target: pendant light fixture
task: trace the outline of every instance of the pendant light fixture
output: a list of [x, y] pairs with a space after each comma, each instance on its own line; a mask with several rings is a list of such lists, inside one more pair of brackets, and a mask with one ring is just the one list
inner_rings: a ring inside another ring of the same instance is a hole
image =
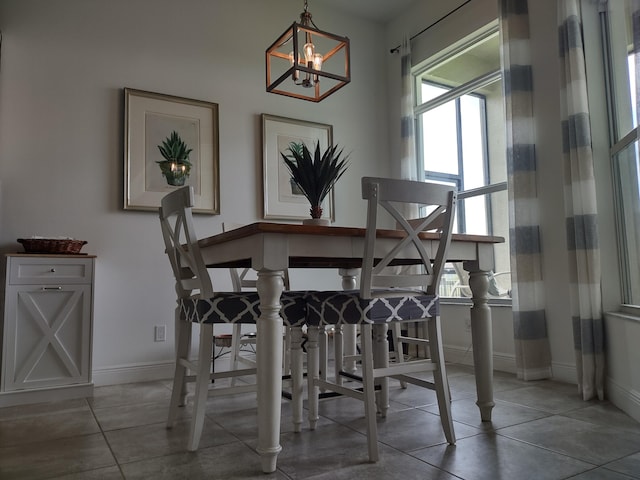
[[300, 15], [300, 22], [294, 22], [266, 51], [266, 91], [295, 98], [318, 102], [322, 100], [350, 82], [350, 62], [349, 39], [320, 30], [316, 26], [308, 9], [307, 0], [304, 0], [304, 10]]

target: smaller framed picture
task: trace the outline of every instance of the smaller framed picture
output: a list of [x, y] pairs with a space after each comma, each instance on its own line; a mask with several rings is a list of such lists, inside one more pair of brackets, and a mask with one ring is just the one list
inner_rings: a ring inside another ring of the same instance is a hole
[[161, 199], [168, 193], [184, 185], [190, 185], [194, 188], [195, 213], [219, 214], [219, 140], [218, 105], [214, 103], [126, 88], [125, 89], [125, 122], [124, 209], [156, 211], [159, 207]]
[[[322, 153], [332, 144], [332, 125], [293, 119], [266, 114], [262, 114], [263, 156], [264, 219], [302, 220], [310, 218], [310, 203], [299, 190], [282, 158], [281, 153], [286, 155], [293, 143], [297, 145], [304, 144], [312, 153], [318, 141]], [[335, 221], [333, 189], [323, 202], [323, 218]]]

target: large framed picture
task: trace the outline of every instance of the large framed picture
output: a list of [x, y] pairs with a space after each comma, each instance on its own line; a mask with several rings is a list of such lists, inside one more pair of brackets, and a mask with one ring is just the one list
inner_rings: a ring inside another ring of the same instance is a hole
[[[290, 173], [282, 158], [281, 153], [287, 155], [292, 145], [304, 144], [311, 152], [315, 152], [315, 145], [319, 142], [321, 152], [325, 152], [328, 147], [332, 145], [332, 125], [293, 119], [266, 114], [262, 114], [263, 156], [263, 176], [264, 218], [289, 220], [306, 219], [310, 218], [310, 205], [308, 201], [291, 178]], [[323, 218], [335, 221], [333, 189], [323, 202]]]
[[191, 185], [194, 190], [194, 213], [219, 214], [219, 140], [218, 105], [214, 103], [126, 88], [125, 89], [125, 121], [124, 210], [157, 210], [163, 197], [168, 193], [184, 185]]

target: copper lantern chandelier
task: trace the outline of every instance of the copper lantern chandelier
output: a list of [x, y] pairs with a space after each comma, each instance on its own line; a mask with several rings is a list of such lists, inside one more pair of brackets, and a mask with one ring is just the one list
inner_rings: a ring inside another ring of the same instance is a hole
[[348, 38], [319, 30], [313, 21], [305, 0], [304, 10], [300, 15], [300, 22], [294, 22], [266, 51], [266, 91], [273, 93], [314, 102], [319, 102], [350, 82], [350, 50]]

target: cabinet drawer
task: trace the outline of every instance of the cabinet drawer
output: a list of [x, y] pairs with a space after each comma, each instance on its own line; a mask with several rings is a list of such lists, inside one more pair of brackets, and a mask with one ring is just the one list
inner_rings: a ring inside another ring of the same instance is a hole
[[92, 258], [67, 258], [45, 257], [10, 257], [8, 261], [8, 283], [13, 285], [18, 284], [86, 284], [91, 283], [93, 275], [93, 263]]

